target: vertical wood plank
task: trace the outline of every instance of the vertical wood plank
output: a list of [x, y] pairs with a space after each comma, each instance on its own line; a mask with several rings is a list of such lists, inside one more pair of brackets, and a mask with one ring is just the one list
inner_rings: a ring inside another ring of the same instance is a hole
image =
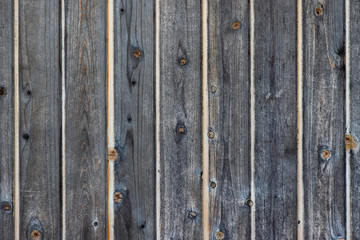
[[360, 111], [359, 107], [360, 103], [360, 70], [359, 66], [360, 56], [360, 18], [359, 14], [360, 8], [360, 1], [351, 0], [349, 1], [350, 7], [350, 19], [348, 32], [349, 36], [349, 42], [347, 42], [349, 50], [347, 58], [349, 62], [347, 65], [348, 69], [347, 72], [350, 82], [350, 87], [349, 91], [350, 97], [350, 118], [349, 135], [346, 140], [346, 148], [350, 155], [350, 188], [351, 212], [350, 216], [351, 220], [350, 225], [350, 232], [354, 240], [355, 239], [360, 239], [360, 208], [359, 204], [360, 194], [360, 155], [359, 151], [360, 131]]
[[201, 180], [202, 170], [201, 147], [201, 118], [201, 89], [201, 2], [193, 0], [176, 1], [168, 0], [160, 0], [160, 130], [160, 143], [161, 205], [160, 209], [161, 223], [161, 239], [202, 239], [202, 220]]
[[0, 81], [0, 130], [1, 134], [0, 143], [0, 209], [0, 236], [6, 239], [14, 239], [13, 198], [14, 157], [14, 101], [13, 68], [13, 64], [14, 60], [13, 55], [13, 5], [12, 1], [1, 1], [0, 4]]
[[19, 69], [20, 73], [19, 86], [20, 121], [20, 229], [20, 239], [28, 239], [35, 236], [50, 239], [60, 239], [61, 234], [60, 227], [60, 211], [59, 178], [60, 116], [61, 106], [59, 100], [60, 96], [59, 39], [59, 1], [35, 0], [19, 1], [19, 22], [20, 26], [19, 39]]
[[304, 166], [304, 209], [305, 213], [304, 232], [305, 239], [336, 239], [345, 237], [345, 118], [345, 97], [344, 44], [344, 14], [343, 1], [329, 0], [316, 1], [310, 0], [304, 0], [304, 15], [304, 76]]
[[66, 199], [67, 203], [66, 216], [66, 239], [106, 239], [106, 192], [107, 186], [106, 163], [106, 36], [106, 1], [91, 1], [81, 0], [79, 1], [66, 1], [66, 96]]
[[220, 1], [209, 0], [208, 49], [209, 59], [208, 70], [209, 76], [208, 80], [209, 98], [209, 123], [210, 131], [214, 133], [214, 138], [209, 140], [210, 168], [210, 203], [209, 208], [210, 214], [210, 239], [218, 239], [222, 236], [226, 239], [250, 239], [250, 208], [245, 202], [250, 196], [250, 150], [249, 146], [250, 138], [250, 124], [249, 119], [250, 115], [249, 46], [249, 5], [247, 1], [232, 0]]
[[115, 58], [114, 62], [115, 114], [115, 143], [119, 158], [115, 162], [115, 193], [114, 208], [115, 215], [114, 224], [114, 233], [115, 239], [155, 239], [155, 138], [154, 71], [154, 36], [154, 9], [155, 5], [153, 0], [146, 0], [124, 1], [116, 0], [114, 6], [114, 31], [115, 41], [114, 54]]
[[255, 203], [256, 239], [296, 239], [297, 232], [297, 106], [296, 49], [296, 2], [283, 0], [269, 1], [263, 0], [254, 2], [255, 31], [254, 48], [255, 113]]

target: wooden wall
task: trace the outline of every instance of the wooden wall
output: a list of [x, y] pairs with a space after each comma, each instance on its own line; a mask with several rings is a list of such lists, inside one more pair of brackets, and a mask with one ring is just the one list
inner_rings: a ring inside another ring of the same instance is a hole
[[0, 234], [3, 239], [122, 239], [206, 239], [360, 239], [360, 157], [359, 153], [360, 129], [360, 14], [360, 2], [356, 0], [201, 0], [111, 0], [105, 1], [77, 0], [1, 0], [0, 6]]

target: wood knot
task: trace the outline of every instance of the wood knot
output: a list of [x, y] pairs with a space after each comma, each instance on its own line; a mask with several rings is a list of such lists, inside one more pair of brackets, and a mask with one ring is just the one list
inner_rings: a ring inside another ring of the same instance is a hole
[[6, 94], [6, 88], [4, 86], [0, 86], [0, 96], [2, 96]]
[[356, 149], [354, 148], [356, 148], [356, 144], [353, 138], [350, 134], [346, 134], [346, 138], [345, 141], [346, 145], [344, 146], [346, 146], [346, 150]]
[[123, 196], [121, 192], [115, 192], [113, 198], [114, 198], [114, 202], [117, 203], [117, 204], [122, 202], [123, 198]]
[[118, 154], [116, 149], [114, 148], [108, 150], [108, 154], [107, 159], [110, 161], [116, 161], [118, 157]]
[[33, 230], [30, 235], [31, 239], [34, 240], [40, 240], [41, 239], [41, 235], [40, 231], [36, 230]]
[[219, 230], [218, 232], [217, 230], [216, 237], [216, 238], [220, 240], [223, 239], [224, 239], [224, 233], [223, 232]]

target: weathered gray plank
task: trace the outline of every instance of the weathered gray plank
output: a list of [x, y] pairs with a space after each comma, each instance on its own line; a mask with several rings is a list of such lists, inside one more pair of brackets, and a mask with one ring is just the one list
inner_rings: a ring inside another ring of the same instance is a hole
[[209, 206], [210, 226], [210, 239], [218, 239], [221, 235], [226, 239], [250, 239], [250, 207], [245, 203], [250, 194], [250, 124], [249, 120], [250, 115], [249, 46], [249, 5], [247, 1], [233, 0], [219, 1], [209, 0], [208, 45], [209, 66], [208, 70], [209, 106], [209, 126], [215, 137], [209, 140], [210, 168], [210, 202]]
[[254, 2], [255, 31], [254, 44], [254, 60], [255, 110], [255, 203], [256, 239], [296, 239], [297, 233], [297, 123], [297, 101], [296, 94], [297, 90], [296, 65], [296, 5], [295, 1], [279, 0], [272, 1], [263, 0]]
[[115, 192], [119, 196], [115, 203], [114, 209], [115, 213], [114, 226], [115, 239], [155, 239], [155, 139], [154, 72], [155, 37], [154, 20], [154, 9], [155, 5], [153, 0], [144, 0], [124, 1], [116, 0], [114, 6], [114, 31], [115, 39], [114, 53], [115, 57], [114, 61], [115, 115], [115, 136], [118, 158], [115, 164]]
[[360, 194], [360, 155], [359, 151], [360, 129], [360, 87], [360, 67], [359, 69], [360, 56], [360, 1], [350, 0], [350, 27], [349, 31], [350, 37], [350, 46], [349, 44], [350, 52], [349, 61], [350, 91], [350, 135], [348, 137], [346, 146], [350, 152], [351, 180], [351, 192], [350, 190], [351, 198], [351, 232], [353, 239], [360, 240], [360, 208], [359, 204]]
[[345, 237], [345, 148], [344, 144], [345, 128], [344, 92], [345, 88], [344, 53], [344, 15], [343, 1], [331, 0], [320, 1], [306, 0], [303, 5], [304, 13], [304, 19], [303, 23], [304, 29], [304, 65], [303, 70], [304, 90], [304, 139], [303, 151], [304, 179], [304, 195], [305, 239], [336, 239]]
[[13, 55], [13, 6], [12, 1], [0, 1], [0, 130], [1, 134], [0, 143], [0, 205], [0, 235], [5, 239], [14, 239], [14, 230], [13, 205], [13, 177], [14, 169], [13, 165], [14, 159], [14, 115], [13, 74], [13, 64], [14, 60]]
[[20, 239], [29, 239], [33, 236], [40, 236], [45, 239], [61, 239], [60, 220], [60, 207], [59, 180], [60, 118], [61, 108], [60, 97], [59, 38], [60, 34], [59, 23], [59, 1], [51, 0], [24, 0], [19, 2], [19, 65], [20, 139]]
[[202, 169], [201, 150], [201, 64], [201, 2], [194, 0], [177, 1], [167, 0], [160, 0], [160, 130], [160, 144], [161, 206], [160, 212], [161, 218], [161, 239], [202, 239], [202, 223], [201, 176]]
[[67, 239], [106, 239], [106, 193], [107, 186], [106, 163], [106, 36], [106, 1], [82, 1], [66, 1], [66, 112], [66, 232]]

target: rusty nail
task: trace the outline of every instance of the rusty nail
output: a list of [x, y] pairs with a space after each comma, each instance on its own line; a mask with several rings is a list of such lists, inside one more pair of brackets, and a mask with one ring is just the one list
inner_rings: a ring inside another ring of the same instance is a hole
[[184, 134], [185, 132], [185, 128], [183, 127], [179, 127], [178, 131], [180, 134]]
[[3, 205], [3, 210], [8, 211], [12, 210], [11, 209], [11, 204], [10, 204], [7, 202], [6, 201]]
[[216, 188], [216, 182], [212, 181], [214, 182], [211, 182], [210, 186], [213, 188]]
[[321, 16], [323, 12], [323, 10], [322, 6], [317, 6], [315, 10], [316, 17], [317, 16]]
[[235, 30], [239, 29], [240, 27], [240, 23], [237, 21], [236, 21], [232, 24], [232, 28]]
[[185, 58], [182, 58], [180, 61], [180, 65], [182, 66], [186, 65], [187, 61]]
[[214, 132], [210, 130], [208, 133], [208, 137], [211, 139], [213, 139], [215, 137], [215, 133]]
[[328, 150], [323, 150], [323, 152], [321, 154], [322, 158], [326, 160], [328, 160], [331, 156], [331, 152]]
[[211, 86], [210, 90], [211, 90], [212, 93], [216, 93], [217, 89], [215, 86]]
[[121, 203], [123, 198], [123, 196], [121, 192], [115, 192], [114, 195], [114, 202], [117, 203]]
[[108, 150], [108, 155], [107, 157], [109, 161], [116, 161], [118, 156], [117, 150], [114, 148]]
[[190, 211], [188, 217], [191, 219], [195, 219], [197, 215], [197, 213], [193, 211]]
[[355, 142], [353, 138], [350, 134], [346, 134], [346, 142], [345, 140], [346, 144], [346, 150], [348, 150], [356, 148], [356, 146]]
[[136, 49], [133, 54], [134, 54], [135, 59], [136, 58], [140, 58], [141, 56], [141, 51], [138, 49]]
[[249, 198], [245, 200], [245, 204], [249, 206], [250, 207], [254, 206], [253, 205], [253, 201]]
[[216, 237], [216, 238], [220, 240], [223, 239], [224, 239], [224, 233], [223, 232], [219, 230], [218, 232], [217, 230]]
[[41, 237], [41, 233], [37, 230], [33, 230], [30, 235], [31, 239], [35, 240], [39, 240]]

